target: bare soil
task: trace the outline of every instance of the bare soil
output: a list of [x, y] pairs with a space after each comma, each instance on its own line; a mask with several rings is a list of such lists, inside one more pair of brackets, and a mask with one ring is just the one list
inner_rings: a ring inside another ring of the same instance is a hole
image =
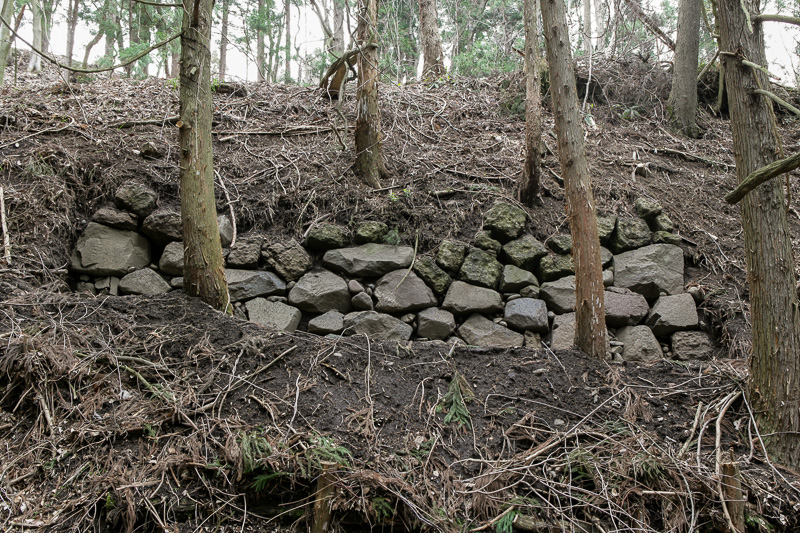
[[[593, 360], [576, 351], [482, 349], [433, 343], [377, 343], [363, 337], [332, 339], [276, 332], [221, 314], [179, 293], [153, 298], [72, 294], [65, 264], [85, 221], [127, 180], [143, 181], [158, 191], [160, 205], [178, 205], [177, 134], [169, 119], [178, 113], [177, 90], [169, 81], [101, 79], [69, 84], [26, 76], [0, 89], [0, 161], [13, 260], [0, 271], [0, 525], [6, 531], [298, 531], [312, 527], [317, 491], [333, 483], [331, 530], [430, 531], [726, 531], [720, 462], [736, 461], [741, 472], [749, 531], [795, 531], [800, 523], [800, 476], [768, 461], [744, 396], [750, 339], [746, 278], [738, 209], [721, 199], [736, 183], [728, 123], [702, 111], [703, 139], [687, 140], [670, 133], [663, 116], [669, 75], [643, 64], [594, 65], [595, 88], [588, 99], [597, 128], [585, 133], [599, 211], [632, 217], [634, 200], [642, 195], [660, 202], [683, 236], [688, 282], [703, 289], [705, 317], [722, 347], [714, 361], [688, 363], [621, 364]], [[351, 172], [354, 156], [347, 128], [355, 124], [352, 94], [345, 96], [340, 113], [317, 89], [256, 83], [214, 96], [218, 211], [234, 213], [239, 234], [258, 231], [270, 239], [301, 238], [312, 224], [323, 221], [349, 226], [364, 220], [382, 220], [423, 253], [431, 253], [444, 237], [469, 241], [481, 227], [483, 213], [497, 200], [512, 201], [521, 169], [524, 121], [519, 114], [519, 77], [381, 87], [385, 155], [391, 176], [377, 192], [364, 187]], [[568, 231], [554, 135], [547, 131], [543, 204], [529, 209], [528, 230], [541, 239]], [[779, 114], [786, 153], [798, 151], [797, 120]], [[162, 152], [154, 159], [143, 158], [139, 150], [150, 141]], [[793, 234], [798, 235], [798, 214], [791, 206]]]

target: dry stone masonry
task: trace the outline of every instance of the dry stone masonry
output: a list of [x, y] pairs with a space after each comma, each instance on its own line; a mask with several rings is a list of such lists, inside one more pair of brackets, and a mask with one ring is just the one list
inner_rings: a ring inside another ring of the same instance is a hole
[[[484, 227], [469, 244], [444, 239], [433, 253], [416, 256], [413, 248], [395, 243], [396, 236], [385, 223], [369, 221], [357, 224], [352, 232], [335, 224], [319, 224], [311, 228], [303, 244], [292, 239], [268, 243], [261, 234], [243, 234], [231, 245], [234, 230], [228, 216], [219, 216], [220, 236], [226, 255], [226, 276], [237, 316], [267, 327], [289, 331], [300, 329], [319, 335], [366, 335], [377, 340], [420, 340], [458, 342], [487, 347], [541, 346], [543, 340], [550, 349], [572, 348], [575, 328], [575, 276], [571, 259], [572, 239], [569, 235], [555, 235], [543, 243], [525, 231], [526, 211], [505, 203], [497, 203], [485, 215]], [[637, 218], [598, 217], [604, 272], [606, 319], [610, 334], [609, 355], [621, 361], [652, 361], [666, 356], [684, 360], [709, 358], [715, 346], [698, 314], [699, 293], [684, 293], [683, 251], [673, 225], [656, 202], [640, 198], [635, 205]], [[118, 190], [113, 204], [99, 209], [78, 240], [70, 262], [76, 290], [92, 293], [155, 295], [182, 288], [183, 254], [180, 213], [156, 205], [156, 194], [146, 186], [130, 182]]]

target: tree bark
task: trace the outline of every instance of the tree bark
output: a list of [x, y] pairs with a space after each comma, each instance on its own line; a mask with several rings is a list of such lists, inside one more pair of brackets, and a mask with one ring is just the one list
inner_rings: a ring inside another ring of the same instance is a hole
[[[4, 73], [8, 57], [10, 51], [11, 39], [10, 31], [6, 25], [0, 24], [0, 85], [2, 85], [4, 81]], [[0, 8], [0, 15], [7, 23], [11, 24], [11, 20], [14, 12], [14, 0], [3, 0], [2, 5]]]
[[695, 138], [699, 137], [699, 131], [695, 121], [697, 109], [697, 86], [700, 24], [703, 6], [702, 0], [680, 0], [677, 33], [677, 42], [675, 54], [672, 84], [667, 106], [668, 112], [674, 127], [680, 132], [688, 137]]
[[67, 65], [72, 67], [74, 48], [76, 27], [77, 27], [79, 8], [79, 0], [69, 0], [67, 18], [67, 41], [66, 45]]
[[[40, 0], [32, 0], [30, 5], [33, 16], [33, 23], [32, 27], [33, 33], [33, 46], [37, 49], [46, 52], [43, 46], [44, 18], [44, 14], [42, 9]], [[29, 71], [37, 71], [41, 69], [41, 57], [36, 52], [31, 52], [28, 68]]]
[[519, 183], [518, 190], [518, 198], [524, 205], [533, 206], [535, 202], [540, 201], [541, 152], [540, 152], [542, 129], [542, 111], [540, 85], [540, 70], [539, 41], [537, 0], [524, 0], [523, 10], [525, 31], [526, 106], [526, 118], [525, 159], [522, 178]]
[[214, 191], [214, 176], [211, 127], [213, 106], [211, 93], [210, 64], [211, 25], [213, 0], [195, 0], [184, 9], [181, 43], [180, 104], [179, 139], [181, 152], [180, 167], [180, 191], [184, 249], [184, 287], [189, 296], [197, 296], [216, 309], [231, 312], [230, 299], [225, 278]]
[[625, 2], [639, 19], [660, 39], [673, 51], [677, 48], [674, 42], [658, 25], [642, 8], [639, 4], [637, 0], [624, 0]]
[[595, 32], [597, 36], [594, 48], [597, 52], [603, 52], [605, 49], [605, 44], [607, 39], [608, 23], [609, 8], [608, 5], [607, 0], [595, 0], [594, 8], [595, 20]]
[[285, 57], [285, 68], [284, 81], [286, 85], [290, 84], [292, 80], [291, 75], [291, 52], [292, 48], [291, 29], [291, 5], [289, 0], [284, 0], [285, 21], [286, 31], [285, 44], [286, 42]]
[[355, 145], [356, 153], [355, 172], [365, 184], [373, 188], [380, 188], [380, 177], [384, 172], [384, 168], [380, 138], [380, 113], [378, 105], [378, 75], [377, 0], [359, 0], [359, 16], [357, 38], [361, 52], [358, 56], [358, 71], [357, 114], [355, 132]]
[[333, 31], [332, 50], [333, 54], [339, 57], [343, 54], [345, 49], [344, 36], [344, 0], [333, 0]]
[[446, 74], [446, 70], [444, 66], [444, 56], [442, 47], [442, 43], [437, 14], [436, 0], [419, 0], [419, 14], [420, 36], [422, 43], [424, 64], [422, 78], [438, 78]]
[[582, 29], [584, 53], [588, 56], [592, 54], [592, 21], [591, 17], [592, 15], [591, 0], [583, 0], [583, 12]]
[[230, 0], [222, 0], [222, 11], [221, 32], [219, 58], [219, 82], [225, 81], [226, 77], [227, 63], [228, 29]]
[[553, 106], [559, 150], [559, 158], [565, 185], [568, 217], [573, 238], [573, 257], [576, 281], [576, 324], [575, 345], [594, 358], [606, 358], [606, 335], [603, 286], [599, 239], [596, 221], [595, 206], [583, 141], [584, 133], [581, 124], [564, 0], [541, 0], [541, 7], [551, 85]]
[[[783, 190], [778, 180], [772, 180], [759, 186], [742, 200], [742, 217], [750, 293], [753, 347], [750, 362], [749, 397], [770, 455], [775, 461], [794, 468], [800, 467], [800, 356], [800, 314], [796, 292], [791, 234], [788, 223]], [[719, 2], [721, 55], [724, 63], [738, 180], [742, 183], [750, 173], [773, 162], [781, 150], [771, 101], [752, 91], [769, 87], [769, 80], [764, 72], [742, 64], [741, 57], [759, 65], [767, 65], [762, 24], [750, 25], [744, 9], [751, 20], [758, 15], [759, 4], [757, 0], [725, 0]]]
[[88, 68], [88, 63], [90, 54], [95, 45], [97, 45], [102, 38], [104, 34], [101, 27], [89, 43], [88, 42], [85, 48], [84, 55], [82, 66], [84, 69]]
[[265, 66], [265, 37], [264, 33], [266, 16], [265, 5], [265, 0], [258, 0], [257, 9], [257, 18], [256, 39], [257, 43], [256, 58], [257, 77], [259, 82], [264, 82], [266, 78]]

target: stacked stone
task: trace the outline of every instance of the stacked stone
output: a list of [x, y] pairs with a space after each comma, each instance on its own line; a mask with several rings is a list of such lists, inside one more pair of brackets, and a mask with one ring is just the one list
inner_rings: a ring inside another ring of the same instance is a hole
[[[471, 244], [442, 240], [434, 254], [416, 256], [410, 247], [391, 244], [393, 233], [383, 222], [361, 222], [354, 231], [354, 247], [345, 228], [328, 223], [312, 227], [303, 246], [295, 240], [267, 244], [261, 235], [243, 235], [231, 246], [231, 221], [220, 216], [221, 239], [226, 255], [226, 278], [238, 315], [268, 327], [291, 331], [299, 328], [321, 335], [366, 335], [377, 340], [425, 340], [467, 343], [476, 346], [509, 347], [527, 345], [538, 348], [544, 338], [551, 349], [572, 348], [575, 324], [575, 278], [571, 258], [572, 241], [569, 235], [554, 235], [544, 244], [525, 232], [526, 211], [500, 202], [486, 212], [484, 225]], [[684, 293], [683, 253], [673, 226], [658, 204], [642, 198], [636, 202], [637, 218], [598, 217], [604, 272], [606, 319], [610, 334], [609, 355], [627, 361], [650, 361], [669, 355], [682, 359], [707, 358], [714, 349], [710, 338], [702, 329], [696, 308], [698, 293]], [[72, 257], [72, 271], [80, 277], [76, 289], [96, 293], [153, 295], [182, 287], [183, 257], [180, 214], [156, 209], [154, 192], [140, 185], [125, 185], [115, 195], [115, 206], [100, 209], [81, 235]]]

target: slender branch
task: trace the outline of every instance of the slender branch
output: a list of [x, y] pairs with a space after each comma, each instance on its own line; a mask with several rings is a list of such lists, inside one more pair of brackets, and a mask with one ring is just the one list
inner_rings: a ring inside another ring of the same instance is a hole
[[725, 201], [731, 204], [735, 204], [742, 200], [745, 195], [761, 184], [784, 173], [792, 171], [800, 166], [800, 152], [787, 158], [776, 161], [758, 169], [749, 174], [735, 189], [725, 196]]
[[674, 42], [658, 25], [644, 10], [636, 0], [624, 0], [633, 11], [637, 18], [638, 18], [660, 39], [674, 52], [676, 48], [676, 46]]
[[779, 22], [796, 25], [800, 25], [800, 18], [796, 17], [774, 14], [760, 14], [752, 18], [757, 22], [765, 22], [769, 21], [774, 22]]
[[53, 57], [35, 47], [19, 35], [1, 15], [0, 22], [12, 32], [13, 36], [18, 39], [46, 60], [65, 70], [78, 73], [97, 73], [109, 71], [124, 67], [133, 63], [153, 51], [165, 45], [178, 38], [182, 35], [182, 31], [174, 34], [168, 38], [154, 45], [134, 56], [127, 61], [113, 66], [97, 69], [88, 69], [73, 67], [61, 63]]
[[796, 115], [800, 116], [800, 109], [793, 106], [773, 93], [769, 91], [762, 89], [757, 89], [752, 92], [767, 97], [773, 101], [784, 107]]
[[171, 7], [182, 8], [184, 4], [175, 4], [161, 3], [152, 1], [142, 0], [133, 0], [134, 2], [142, 4], [147, 5], [158, 7]]

